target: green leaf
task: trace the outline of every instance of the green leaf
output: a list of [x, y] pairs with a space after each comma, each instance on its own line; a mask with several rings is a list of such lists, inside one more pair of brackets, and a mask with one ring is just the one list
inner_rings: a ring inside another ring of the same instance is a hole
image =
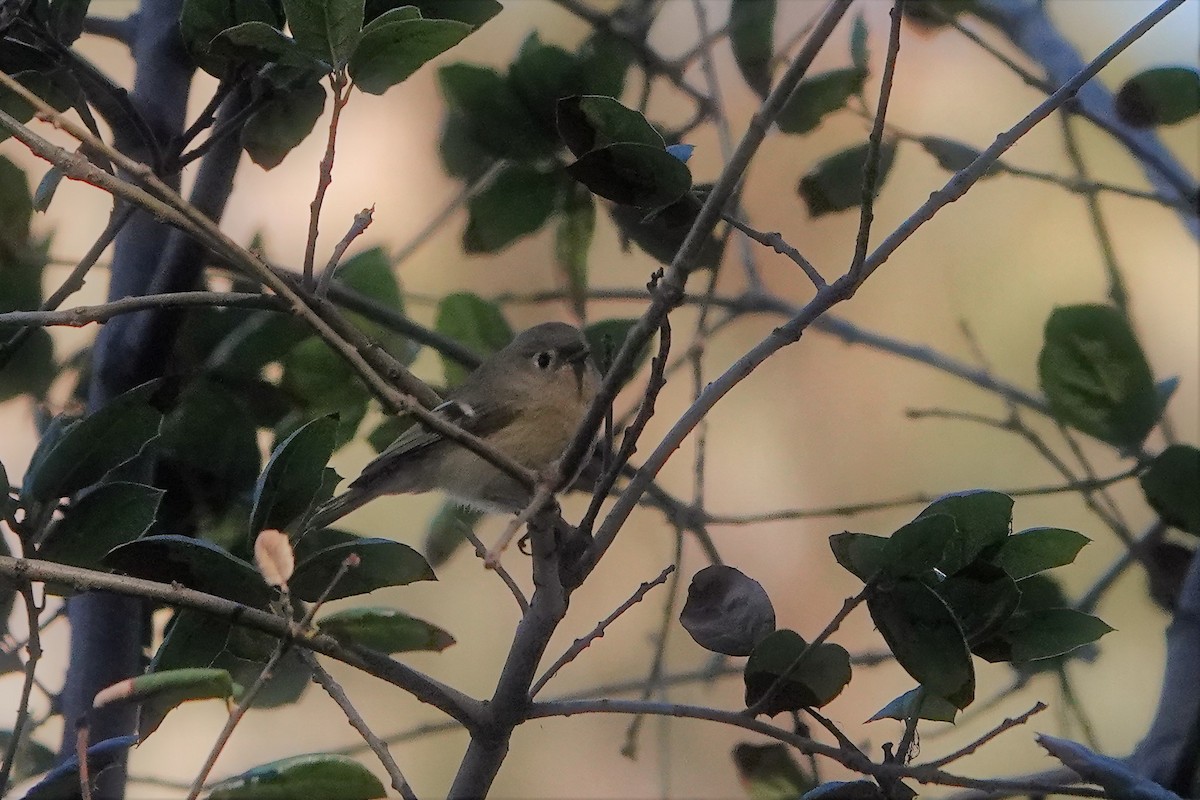
[[210, 43], [208, 51], [211, 55], [232, 64], [245, 62], [257, 65], [272, 63], [301, 68], [314, 68], [318, 74], [323, 74], [327, 68], [304, 51], [296, 42], [268, 23], [257, 21], [250, 21], [232, 27], [220, 32]]
[[[607, 373], [616, 355], [621, 349], [631, 329], [637, 324], [639, 319], [611, 319], [594, 322], [584, 328], [583, 333], [591, 352], [593, 361], [602, 374]], [[629, 375], [630, 380], [650, 356], [650, 341], [638, 353]]]
[[364, 0], [282, 0], [289, 27], [296, 42], [307, 54], [336, 68], [344, 67], [353, 50], [363, 24]]
[[549, 130], [543, 128], [525, 107], [507, 80], [492, 68], [460, 63], [441, 67], [438, 73], [439, 83], [451, 109], [461, 114], [472, 139], [493, 157], [526, 160], [547, 157], [554, 154], [558, 147]]
[[782, 132], [792, 134], [803, 134], [815, 129], [826, 115], [843, 108], [851, 97], [861, 93], [866, 77], [866, 72], [856, 67], [849, 67], [817, 75], [803, 80], [789, 97], [775, 122]]
[[[24, 782], [29, 778], [48, 771], [55, 765], [57, 759], [53, 750], [29, 738], [27, 729], [15, 752], [10, 779], [13, 785]], [[7, 753], [11, 745], [13, 734], [12, 730], [0, 730], [0, 753]]]
[[424, 16], [416, 6], [403, 0], [396, 0], [400, 5], [381, 10], [378, 3], [367, 0], [364, 6], [364, 23], [360, 35], [360, 40], [372, 32], [392, 23], [422, 19]]
[[759, 745], [740, 743], [733, 748], [732, 756], [741, 782], [746, 788], [750, 800], [793, 800], [815, 785], [815, 779], [800, 768], [785, 745], [778, 743]]
[[473, 531], [478, 522], [484, 516], [483, 512], [446, 500], [429, 523], [424, 542], [424, 551], [430, 566], [436, 568], [447, 562], [452, 555], [466, 540], [466, 534]]
[[[626, 249], [628, 245], [624, 240], [631, 240], [650, 256], [664, 265], [670, 265], [692, 227], [700, 208], [697, 198], [689, 193], [676, 202], [649, 215], [636, 207], [615, 205], [609, 207], [609, 213], [621, 232]], [[698, 269], [712, 268], [720, 261], [724, 243], [710, 232], [705, 238], [696, 261]]]
[[250, 522], [251, 535], [268, 528], [283, 529], [307, 511], [321, 485], [324, 469], [334, 449], [338, 421], [330, 415], [309, 422], [287, 437], [273, 452], [255, 486], [253, 506]]
[[556, 231], [555, 253], [556, 263], [565, 280], [569, 297], [576, 314], [581, 318], [585, 317], [588, 283], [588, 255], [594, 232], [596, 212], [592, 197], [581, 184], [573, 184], [561, 195], [561, 214]]
[[362, 646], [388, 654], [416, 651], [430, 651], [439, 652], [456, 643], [454, 637], [440, 627], [390, 608], [373, 607], [363, 608], [359, 607], [340, 611], [326, 616], [318, 621], [319, 631], [329, 634], [343, 643]]
[[[450, 337], [483, 356], [496, 352], [508, 344], [515, 334], [497, 305], [469, 292], [461, 292], [448, 295], [439, 303], [435, 327], [438, 332]], [[447, 356], [442, 356], [446, 382], [450, 386], [459, 385], [470, 371]]]
[[[355, 254], [342, 262], [333, 281], [345, 286], [402, 315], [405, 309], [400, 287], [391, 258], [382, 247], [374, 247]], [[387, 349], [389, 353], [406, 364], [410, 364], [416, 357], [418, 348], [406, 337], [387, 326], [370, 320], [363, 315], [351, 312], [344, 312], [357, 326]]]
[[218, 382], [202, 378], [189, 383], [173, 409], [164, 419], [159, 442], [165, 458], [171, 462], [191, 487], [196, 488], [222, 508], [252, 488], [262, 467], [256, 425], [245, 407], [228, 387]]
[[586, 86], [586, 93], [619, 98], [623, 92], [626, 74], [635, 60], [635, 52], [629, 41], [606, 30], [595, 30], [581, 45], [577, 54]]
[[[939, 166], [943, 169], [950, 172], [957, 172], [968, 167], [972, 163], [981, 155], [980, 151], [966, 144], [953, 140], [931, 136], [924, 136], [917, 140], [923, 149], [936, 160]], [[1000, 173], [1001, 169], [998, 163], [994, 163], [988, 168], [983, 177], [989, 177]]]
[[1200, 467], [1200, 450], [1190, 445], [1176, 444], [1168, 447], [1153, 459], [1149, 468], [1138, 478], [1147, 501], [1165, 522], [1187, 532], [1200, 536]]
[[963, 632], [949, 607], [933, 590], [917, 580], [904, 579], [876, 586], [867, 598], [868, 609], [877, 628], [900, 665], [928, 691], [947, 700], [958, 708], [965, 708], [974, 699], [975, 679], [971, 657]]
[[98, 481], [108, 471], [133, 458], [158, 435], [163, 414], [149, 402], [159, 387], [159, 381], [151, 381], [126, 392], [86, 417], [67, 426], [43, 455], [40, 447], [26, 475], [22, 495], [43, 502], [70, 495]]
[[[38, 400], [42, 400], [58, 372], [54, 356], [54, 345], [49, 332], [44, 329], [37, 329], [23, 342], [0, 371], [0, 402], [21, 395], [27, 394]], [[0, 335], [3, 335], [4, 328], [0, 326]], [[0, 262], [0, 270], [4, 266]]]
[[1095, 641], [1114, 629], [1095, 616], [1067, 608], [1048, 608], [1017, 616], [988, 643], [989, 653], [978, 653], [989, 661], [1026, 662], [1063, 655], [1077, 648]]
[[685, 164], [659, 147], [637, 143], [617, 143], [588, 152], [566, 167], [567, 173], [594, 193], [617, 203], [648, 209], [671, 205], [685, 195], [691, 188], [691, 173]]
[[155, 487], [131, 483], [118, 482], [102, 484], [85, 491], [73, 500], [62, 518], [53, 523], [38, 551], [38, 558], [54, 562], [91, 569], [99, 569], [104, 555], [114, 547], [137, 539], [149, 530], [153, 523], [164, 491]]
[[[815, 218], [830, 213], [860, 207], [862, 200], [863, 176], [868, 154], [868, 145], [864, 144], [841, 151], [821, 161], [801, 179], [798, 190], [807, 207], [809, 214]], [[875, 194], [882, 188], [893, 162], [896, 149], [895, 143], [886, 141], [881, 145]]]
[[450, 176], [472, 184], [484, 175], [493, 162], [493, 158], [487, 150], [477, 142], [471, 130], [469, 120], [465, 114], [452, 108], [447, 114], [443, 122], [439, 139], [438, 151], [444, 171]]
[[1200, 113], [1200, 71], [1190, 66], [1165, 66], [1142, 71], [1125, 82], [1118, 91], [1115, 98], [1116, 113], [1125, 123], [1137, 127], [1178, 124]]
[[1056, 420], [1115, 446], [1128, 449], [1138, 448], [1157, 421], [1161, 410], [1149, 365], [1125, 317], [1115, 308], [1104, 305], [1078, 305], [1055, 309], [1046, 324], [1044, 343], [1037, 363], [1041, 386]]
[[665, 148], [665, 141], [659, 132], [637, 111], [626, 107], [611, 97], [588, 95], [578, 95], [558, 99], [556, 121], [558, 133], [574, 156], [580, 157], [589, 152], [618, 143], [638, 143], [661, 149]]
[[953, 519], [958, 532], [947, 548], [944, 560], [939, 566], [942, 572], [948, 575], [958, 571], [974, 560], [986, 549], [1005, 541], [1011, 530], [1013, 499], [1004, 493], [988, 490], [968, 490], [943, 496], [928, 506], [918, 515], [917, 520], [937, 515], [946, 515]]
[[375, 800], [386, 796], [383, 785], [368, 769], [347, 756], [319, 753], [287, 758], [256, 767], [237, 776], [218, 782], [207, 796], [208, 800], [287, 800], [291, 798], [337, 798], [341, 800]]
[[992, 560], [1016, 581], [1046, 570], [1072, 563], [1080, 550], [1092, 540], [1077, 532], [1058, 528], [1031, 528], [1006, 538]]
[[770, 63], [773, 53], [773, 34], [776, 5], [775, 0], [731, 0], [728, 26], [730, 41], [737, 66], [749, 86], [761, 97], [765, 98], [770, 89], [771, 79]]
[[471, 32], [471, 25], [449, 20], [417, 19], [392, 22], [366, 30], [356, 46], [349, 62], [349, 73], [358, 87], [369, 94], [383, 94], [387, 89], [404, 81], [428, 61], [455, 46]]
[[870, 722], [888, 718], [903, 721], [912, 713], [911, 705], [920, 695], [920, 704], [917, 714], [917, 719], [946, 722], [954, 722], [959, 710], [956, 706], [943, 698], [925, 691], [921, 687], [904, 693], [891, 701], [866, 721]]
[[[480, 26], [498, 14], [504, 7], [496, 0], [383, 0], [393, 4], [416, 6], [424, 19], [447, 19], [465, 23], [476, 27]], [[368, 0], [367, 6], [368, 11], [381, 0]]]
[[843, 532], [829, 537], [830, 546], [838, 563], [865, 583], [869, 581], [879, 573], [884, 564], [884, 553], [889, 540], [884, 537], [862, 533]]
[[903, 578], [924, 576], [943, 563], [946, 551], [958, 534], [954, 519], [944, 514], [922, 515], [896, 531], [886, 541], [881, 556], [883, 572], [886, 576]]
[[468, 221], [463, 236], [463, 248], [468, 253], [492, 253], [502, 250], [519, 238], [534, 232], [544, 224], [554, 210], [559, 183], [558, 175], [528, 163], [512, 163], [503, 167], [488, 186], [468, 199]]
[[987, 640], [1012, 616], [1017, 609], [1022, 596], [1014, 580], [1000, 567], [984, 562], [975, 562], [932, 587], [950, 608], [961, 628], [969, 646]]
[[260, 22], [277, 30], [284, 24], [278, 0], [240, 0], [232, 3], [227, 0], [184, 0], [181, 11], [179, 29], [186, 48], [199, 66], [214, 77], [222, 78], [231, 64], [227, 57], [211, 52], [211, 42], [222, 32], [246, 22]]
[[[28, 241], [33, 211], [33, 202], [26, 173], [6, 157], [0, 155], [0, 242], [8, 248], [18, 249], [25, 246]], [[7, 267], [8, 254], [0, 255], [5, 261], [0, 261], [0, 265]]]
[[866, 75], [869, 69], [868, 31], [864, 15], [861, 10], [854, 20], [850, 37], [850, 53], [853, 66]]
[[139, 741], [143, 741], [157, 729], [170, 711], [186, 702], [209, 699], [228, 699], [240, 692], [241, 687], [237, 686], [227, 670], [211, 668], [186, 668], [174, 670], [151, 672], [131, 678], [131, 699], [140, 701], [138, 733]]
[[252, 161], [264, 169], [271, 169], [280, 164], [284, 158], [310, 134], [324, 110], [326, 95], [324, 87], [316, 80], [311, 80], [278, 93], [258, 108], [247, 120], [241, 131], [241, 143]]
[[555, 127], [556, 105], [560, 99], [580, 94], [585, 90], [587, 83], [580, 61], [572, 54], [554, 45], [543, 43], [536, 31], [527, 36], [509, 69], [508, 80], [515, 94], [536, 121], [539, 128], [552, 138]]
[[415, 581], [437, 580], [430, 566], [420, 554], [406, 545], [389, 540], [376, 538], [360, 538], [353, 541], [331, 546], [318, 551], [299, 563], [289, 583], [292, 595], [313, 603], [327, 588], [345, 560], [352, 555], [358, 556], [359, 563], [347, 571], [333, 587], [328, 596], [330, 600], [368, 593], [382, 587], [406, 585]]
[[253, 566], [208, 542], [179, 535], [156, 535], [141, 538], [121, 545], [109, 551], [102, 560], [106, 566], [133, 576], [163, 583], [174, 583], [229, 599], [253, 607], [264, 608], [276, 593], [265, 582]]
[[[783, 685], [768, 702], [762, 713], [772, 716], [782, 711], [790, 711], [806, 707], [821, 707], [834, 699], [851, 680], [851, 668], [847, 651], [837, 644], [824, 643], [805, 652], [808, 646], [804, 639], [794, 631], [783, 629], [771, 633], [756, 646], [748, 659], [744, 672], [746, 705], [751, 708], [763, 697], [779, 676], [788, 673], [788, 677]], [[789, 668], [803, 652], [805, 656], [797, 668], [789, 672]]]
[[314, 336], [298, 344], [283, 360], [283, 373], [279, 385], [299, 402], [302, 419], [321, 415], [336, 416], [336, 427], [335, 448], [351, 440], [367, 411], [370, 395], [352, 367], [340, 354], [336, 353], [320, 337]]

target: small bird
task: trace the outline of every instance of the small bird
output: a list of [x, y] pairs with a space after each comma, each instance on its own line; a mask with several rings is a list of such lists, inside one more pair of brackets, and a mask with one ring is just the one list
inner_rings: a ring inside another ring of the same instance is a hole
[[[599, 389], [600, 377], [581, 332], [569, 324], [549, 321], [524, 331], [503, 349], [490, 356], [433, 410], [533, 471], [544, 471], [562, 454]], [[473, 452], [416, 423], [365, 467], [346, 492], [319, 506], [306, 526], [310, 530], [326, 526], [380, 495], [424, 492], [439, 488], [464, 504], [489, 512], [519, 512], [533, 497], [526, 487]]]

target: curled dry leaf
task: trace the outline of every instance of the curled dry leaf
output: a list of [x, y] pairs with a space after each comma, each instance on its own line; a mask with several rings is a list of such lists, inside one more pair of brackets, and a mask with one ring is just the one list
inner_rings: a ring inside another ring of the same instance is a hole
[[775, 630], [775, 614], [769, 597], [760, 584], [734, 568], [722, 565], [713, 565], [701, 570], [694, 575], [688, 591], [688, 598], [680, 615], [680, 622], [698, 644], [709, 650], [733, 656], [747, 656], [760, 641]]
[[256, 564], [265, 581], [273, 587], [286, 588], [287, 581], [292, 575], [295, 565], [294, 551], [287, 535], [276, 529], [268, 529], [261, 532], [255, 540], [254, 552]]

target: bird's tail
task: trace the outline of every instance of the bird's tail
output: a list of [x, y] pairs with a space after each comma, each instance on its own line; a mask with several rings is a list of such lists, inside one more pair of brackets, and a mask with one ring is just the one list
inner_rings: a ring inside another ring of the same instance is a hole
[[345, 492], [330, 499], [317, 508], [304, 526], [306, 531], [317, 530], [330, 525], [363, 505], [372, 499], [372, 493], [360, 488], [352, 487]]

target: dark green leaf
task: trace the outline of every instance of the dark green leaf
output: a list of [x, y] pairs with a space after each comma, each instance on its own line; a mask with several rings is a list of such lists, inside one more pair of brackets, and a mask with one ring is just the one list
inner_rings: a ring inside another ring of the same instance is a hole
[[970, 490], [946, 495], [933, 502], [917, 516], [917, 520], [941, 514], [953, 519], [958, 532], [947, 548], [943, 562], [939, 566], [942, 572], [948, 575], [958, 571], [974, 560], [986, 549], [1006, 540], [1011, 530], [1013, 499], [1005, 494], [989, 490]]
[[1091, 540], [1081, 534], [1070, 530], [1054, 528], [1032, 528], [1007, 537], [993, 558], [994, 563], [1001, 567], [1016, 581], [1046, 570], [1072, 563], [1078, 553]]
[[275, 449], [255, 486], [253, 507], [250, 523], [251, 535], [268, 528], [283, 529], [309, 509], [321, 484], [325, 467], [334, 448], [338, 421], [329, 415], [309, 422], [290, 435]]
[[958, 534], [954, 519], [945, 514], [923, 515], [899, 529], [886, 540], [881, 556], [883, 573], [892, 577], [923, 577], [943, 563], [946, 551]]
[[466, 127], [474, 141], [494, 157], [524, 160], [551, 156], [559, 145], [552, 137], [552, 131], [544, 129], [525, 107], [505, 78], [491, 68], [459, 63], [442, 67], [438, 73], [439, 82], [449, 105], [464, 117]]
[[52, 525], [43, 544], [38, 548], [38, 557], [49, 561], [91, 569], [99, 569], [104, 555], [114, 547], [137, 539], [147, 531], [153, 523], [164, 491], [150, 486], [121, 482], [102, 484], [80, 494], [71, 503], [64, 516]]
[[207, 796], [209, 800], [283, 800], [287, 798], [337, 798], [341, 800], [374, 800], [385, 797], [386, 793], [382, 784], [368, 769], [347, 756], [317, 753], [283, 759], [256, 767], [237, 776], [218, 782]]
[[595, 30], [583, 43], [579, 49], [578, 56], [586, 86], [586, 93], [619, 98], [623, 91], [626, 73], [635, 59], [634, 50], [629, 41], [606, 30]]
[[433, 571], [421, 555], [406, 545], [389, 540], [376, 538], [361, 538], [354, 541], [328, 547], [313, 554], [298, 564], [289, 584], [292, 594], [306, 601], [313, 602], [328, 588], [345, 560], [353, 555], [358, 557], [358, 564], [347, 571], [333, 587], [328, 596], [330, 600], [368, 593], [382, 587], [403, 585], [422, 580], [436, 580]]
[[282, 0], [289, 27], [296, 42], [307, 54], [336, 68], [346, 65], [363, 24], [364, 0]]
[[890, 718], [903, 721], [912, 713], [911, 705], [920, 695], [920, 706], [917, 712], [917, 718], [931, 721], [954, 722], [959, 710], [956, 706], [943, 698], [919, 688], [904, 693], [890, 702], [871, 717], [867, 722]]
[[577, 158], [589, 152], [618, 143], [638, 143], [661, 149], [665, 147], [664, 139], [642, 114], [626, 107], [611, 97], [591, 95], [576, 95], [558, 100], [556, 122], [559, 134], [566, 145]]
[[[779, 676], [788, 673], [788, 678], [762, 711], [769, 716], [806, 707], [820, 707], [833, 700], [851, 680], [851, 669], [848, 653], [840, 645], [825, 643], [806, 652], [807, 642], [794, 631], [785, 629], [776, 631], [765, 638], [755, 647], [748, 660], [744, 672], [746, 706], [752, 707], [763, 697]], [[803, 652], [805, 657], [795, 669], [788, 670]]]
[[443, 503], [429, 524], [424, 543], [424, 552], [431, 567], [438, 567], [445, 563], [466, 540], [466, 534], [472, 531], [483, 516], [483, 512], [448, 501]]
[[554, 210], [559, 183], [558, 176], [528, 163], [512, 163], [502, 168], [489, 185], [468, 200], [468, 221], [463, 236], [463, 248], [468, 253], [492, 253], [503, 249], [519, 238], [538, 230], [546, 221]]
[[212, 56], [223, 59], [230, 63], [246, 62], [258, 65], [271, 63], [300, 68], [312, 68], [319, 75], [327, 68], [322, 66], [281, 31], [265, 22], [253, 21], [237, 25], [221, 32], [209, 45], [209, 51]]
[[314, 80], [278, 93], [255, 111], [247, 120], [241, 132], [241, 142], [252, 161], [265, 169], [270, 169], [281, 163], [285, 156], [308, 136], [323, 112], [326, 98], [325, 88], [318, 82]]
[[974, 699], [975, 679], [971, 657], [963, 632], [950, 609], [934, 591], [919, 581], [904, 579], [877, 586], [868, 597], [867, 604], [873, 621], [900, 665], [929, 692], [944, 698], [959, 708], [965, 708]]
[[862, 11], [854, 19], [850, 37], [850, 53], [853, 66], [866, 75], [869, 69], [868, 31]]
[[227, 670], [211, 668], [185, 668], [174, 670], [150, 672], [131, 678], [131, 698], [140, 701], [138, 731], [139, 741], [143, 741], [156, 730], [171, 710], [188, 701], [211, 699], [231, 699], [240, 690]]
[[100, 409], [67, 427], [49, 450], [31, 465], [22, 494], [36, 500], [47, 501], [70, 495], [96, 482], [107, 472], [137, 455], [145, 445], [157, 437], [163, 414], [149, 403], [160, 383], [153, 381], [125, 392]]
[[679, 616], [681, 624], [700, 646], [711, 651], [733, 656], [745, 656], [750, 654], [758, 643], [775, 630], [775, 612], [770, 599], [761, 585], [735, 568], [725, 565], [709, 565], [695, 574], [690, 583], [686, 602]]
[[888, 545], [888, 538], [862, 533], [844, 532], [830, 536], [829, 541], [835, 558], [842, 567], [853, 574], [865, 583], [869, 581], [879, 573], [884, 564], [884, 552]]
[[1015, 612], [1022, 596], [1014, 580], [1000, 567], [984, 562], [974, 562], [932, 587], [949, 607], [959, 623], [969, 645], [984, 641], [999, 629]]
[[485, 174], [494, 160], [487, 150], [477, 142], [471, 131], [470, 124], [466, 115], [457, 109], [451, 109], [447, 114], [442, 126], [438, 149], [445, 174], [472, 184]]
[[587, 153], [565, 168], [568, 174], [585, 185], [594, 193], [620, 204], [649, 209], [672, 205], [691, 189], [691, 175], [687, 166], [662, 148], [640, 143], [617, 143]]
[[208, 73], [219, 78], [223, 77], [230, 64], [229, 59], [211, 51], [211, 42], [222, 32], [246, 22], [260, 22], [276, 29], [282, 28], [283, 18], [278, 0], [239, 0], [233, 3], [226, 0], [184, 0], [179, 25], [184, 44], [198, 65]]
[[1139, 480], [1148, 503], [1165, 522], [1187, 532], [1200, 536], [1200, 450], [1190, 445], [1176, 444], [1168, 447], [1156, 457]]
[[[592, 359], [602, 374], [606, 374], [611, 365], [612, 361], [622, 348], [630, 330], [637, 324], [638, 319], [610, 319], [595, 322], [586, 326], [583, 332], [592, 354]], [[649, 356], [650, 346], [649, 341], [638, 354], [630, 373], [630, 377], [643, 365]]]
[[376, 8], [377, 4], [368, 0], [364, 7], [364, 24], [360, 36], [360, 40], [372, 32], [392, 23], [422, 19], [423, 15], [414, 5], [403, 3], [384, 10]]
[[[37, 329], [22, 343], [0, 371], [0, 402], [26, 393], [39, 400], [43, 398], [57, 374], [57, 368], [54, 357], [54, 347], [50, 334], [44, 329]], [[0, 327], [0, 336], [8, 337], [3, 332], [5, 328]]]
[[1016, 616], [991, 640], [987, 641], [988, 651], [978, 653], [989, 661], [1026, 662], [1063, 655], [1081, 646], [1094, 642], [1113, 629], [1097, 617], [1068, 608], [1050, 608]]
[[1137, 448], [1155, 424], [1161, 411], [1149, 365], [1125, 317], [1115, 308], [1103, 305], [1078, 305], [1055, 309], [1046, 324], [1045, 338], [1038, 364], [1041, 387], [1057, 420], [1108, 443], [1123, 448]]
[[[981, 155], [980, 151], [966, 144], [953, 140], [931, 136], [925, 136], [918, 139], [919, 144], [928, 154], [934, 158], [942, 169], [952, 172], [957, 172], [967, 167]], [[999, 164], [994, 164], [985, 172], [983, 177], [988, 177], [1000, 173]]]
[[[28, 241], [33, 210], [33, 202], [26, 173], [6, 157], [0, 155], [0, 244], [4, 244], [4, 249], [16, 249], [24, 247]], [[8, 255], [0, 255], [0, 266], [7, 267]]]
[[[9, 496], [13, 488], [10, 483], [3, 463], [0, 463], [0, 517], [7, 517], [16, 502]], [[3, 554], [7, 555], [6, 549]]]
[[572, 304], [577, 316], [585, 317], [588, 282], [588, 253], [592, 240], [596, 216], [594, 200], [581, 184], [572, 184], [563, 194], [561, 200], [561, 215], [556, 231], [555, 257], [557, 266], [563, 275]]
[[165, 583], [175, 583], [255, 607], [265, 607], [274, 594], [252, 565], [207, 542], [178, 535], [155, 535], [141, 538], [116, 547], [102, 559], [106, 566], [133, 576]]
[[[497, 305], [468, 292], [449, 294], [439, 303], [435, 327], [438, 332], [450, 337], [483, 356], [488, 355], [501, 349], [512, 340], [514, 333]], [[455, 361], [443, 355], [443, 362], [447, 384], [452, 387], [460, 383], [470, 371]]]
[[560, 99], [581, 94], [585, 89], [587, 84], [581, 63], [574, 55], [554, 45], [543, 43], [536, 31], [526, 38], [509, 69], [508, 80], [515, 94], [537, 122], [539, 128], [553, 137], [555, 126], [556, 105]]
[[[661, 263], [670, 265], [694, 222], [700, 207], [698, 200], [690, 193], [676, 202], [647, 216], [643, 210], [630, 206], [609, 206], [609, 213], [625, 239], [631, 240], [650, 256]], [[712, 268], [721, 258], [723, 243], [710, 232], [705, 238], [696, 261], [699, 269]]]
[[430, 651], [439, 652], [456, 643], [454, 637], [440, 627], [405, 614], [395, 609], [375, 607], [365, 608], [360, 607], [339, 611], [324, 617], [317, 622], [320, 632], [329, 634], [345, 644], [353, 644], [390, 654], [415, 651]]
[[732, 0], [728, 25], [730, 41], [736, 63], [748, 85], [761, 97], [765, 97], [770, 90], [771, 78], [770, 64], [773, 53], [773, 34], [776, 5], [775, 0]]
[[[21, 783], [29, 778], [47, 771], [53, 767], [57, 760], [54, 751], [44, 745], [30, 739], [27, 728], [15, 753], [10, 776], [13, 785]], [[0, 730], [0, 753], [8, 753], [14, 733], [10, 730]]]
[[861, 93], [866, 76], [866, 72], [856, 67], [849, 67], [825, 73], [804, 79], [791, 94], [776, 120], [781, 131], [792, 134], [803, 134], [815, 129], [826, 115], [844, 107], [852, 96]]
[[1127, 124], [1137, 127], [1175, 124], [1186, 120], [1200, 113], [1200, 71], [1191, 66], [1166, 66], [1142, 71], [1125, 82], [1118, 91], [1115, 100], [1117, 114]]
[[[801, 179], [798, 189], [811, 217], [819, 217], [829, 213], [855, 208], [861, 205], [864, 170], [867, 162], [868, 146], [864, 144], [844, 150], [820, 162]], [[876, 195], [885, 181], [893, 161], [896, 148], [894, 142], [884, 141], [881, 146], [876, 183]]]
[[746, 787], [750, 800], [793, 800], [815, 785], [815, 780], [798, 766], [785, 745], [778, 743], [759, 745], [741, 743], [734, 747], [732, 755], [741, 783]]
[[428, 61], [453, 47], [471, 32], [471, 25], [449, 20], [418, 19], [406, 21], [391, 22], [364, 32], [349, 60], [349, 72], [358, 87], [371, 94], [382, 94], [389, 88], [404, 81]]
[[206, 494], [222, 507], [249, 490], [253, 486], [262, 465], [255, 423], [244, 406], [225, 385], [201, 378], [190, 383], [164, 421], [159, 442], [164, 455], [183, 475], [183, 479]]
[[[418, 8], [422, 17], [426, 19], [447, 19], [465, 23], [476, 27], [480, 26], [498, 14], [504, 7], [496, 0], [385, 0], [396, 5], [410, 5]], [[367, 0], [369, 8], [379, 0]]]
[[335, 448], [353, 438], [359, 424], [365, 415], [370, 395], [352, 367], [340, 354], [336, 353], [319, 337], [313, 336], [297, 345], [283, 360], [283, 374], [279, 385], [298, 400], [304, 418], [320, 415], [337, 415]]
[[[337, 271], [334, 281], [369, 297], [376, 303], [402, 314], [405, 310], [399, 284], [392, 261], [383, 248], [374, 247], [358, 253], [343, 261]], [[359, 314], [347, 311], [347, 316], [359, 327], [388, 350], [392, 355], [408, 365], [416, 357], [417, 349], [407, 338], [380, 323], [374, 322]]]

